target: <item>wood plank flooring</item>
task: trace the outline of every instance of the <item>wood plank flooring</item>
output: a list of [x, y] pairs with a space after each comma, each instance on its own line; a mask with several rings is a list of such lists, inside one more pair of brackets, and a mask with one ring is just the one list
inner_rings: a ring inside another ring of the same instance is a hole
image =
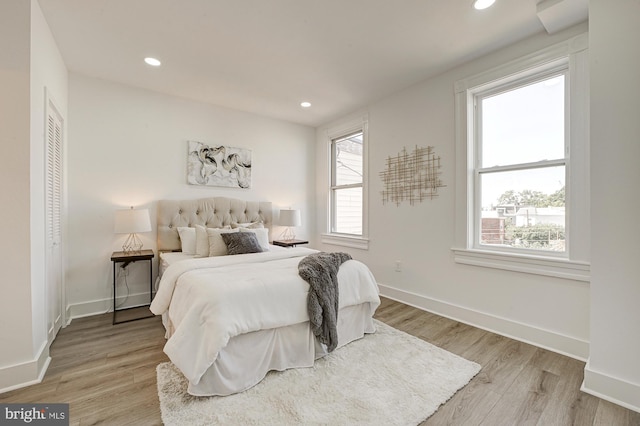
[[[384, 299], [375, 317], [392, 326], [482, 365], [481, 372], [422, 425], [480, 425], [484, 426], [507, 425], [573, 425], [640, 426], [640, 414], [580, 392], [584, 363], [523, 343], [422, 311], [388, 299]], [[70, 425], [161, 425], [155, 370], [157, 364], [168, 360], [162, 351], [164, 331], [159, 317], [115, 325], [111, 324], [111, 314], [106, 314], [75, 320], [60, 332], [51, 348], [52, 362], [42, 383], [0, 395], [0, 402], [70, 402]]]
[[70, 403], [70, 425], [161, 425], [156, 383], [156, 365], [169, 359], [162, 351], [165, 342], [163, 326], [159, 317], [112, 325], [112, 313], [73, 320], [68, 327], [61, 330], [50, 348], [51, 363], [42, 383], [0, 395], [0, 402], [26, 403], [31, 402]]
[[512, 425], [573, 425], [640, 426], [640, 414], [579, 391], [583, 378], [583, 362], [419, 310], [384, 298], [376, 314], [376, 318], [392, 326], [481, 365], [483, 369], [469, 384], [457, 393], [432, 416], [421, 424], [426, 425], [480, 425], [485, 426]]

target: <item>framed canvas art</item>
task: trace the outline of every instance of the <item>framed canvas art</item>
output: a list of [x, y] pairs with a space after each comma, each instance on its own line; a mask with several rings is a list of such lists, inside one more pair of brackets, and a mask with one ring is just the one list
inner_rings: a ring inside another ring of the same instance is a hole
[[230, 187], [247, 189], [251, 187], [251, 150], [223, 145], [207, 145], [201, 142], [193, 141], [188, 141], [187, 180], [189, 184], [197, 185]]

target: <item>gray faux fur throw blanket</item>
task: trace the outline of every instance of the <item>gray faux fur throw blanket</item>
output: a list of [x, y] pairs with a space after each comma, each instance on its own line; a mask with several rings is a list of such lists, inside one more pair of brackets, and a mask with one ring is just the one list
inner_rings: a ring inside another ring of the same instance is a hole
[[337, 320], [339, 305], [339, 293], [337, 275], [340, 265], [353, 257], [346, 253], [328, 253], [322, 252], [309, 255], [302, 259], [298, 266], [299, 274], [310, 286], [308, 297], [308, 313], [312, 331], [319, 341], [327, 346], [329, 353], [337, 347], [338, 342], [337, 329]]

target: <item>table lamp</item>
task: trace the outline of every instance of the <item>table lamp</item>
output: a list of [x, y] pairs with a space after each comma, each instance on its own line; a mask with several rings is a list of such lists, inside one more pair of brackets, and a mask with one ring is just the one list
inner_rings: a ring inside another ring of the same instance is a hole
[[139, 253], [143, 247], [143, 243], [137, 235], [137, 233], [149, 232], [152, 230], [151, 226], [149, 213], [148, 209], [136, 209], [132, 208], [125, 210], [117, 210], [115, 213], [115, 233], [129, 234], [122, 247], [124, 253]]
[[281, 234], [280, 239], [287, 240], [295, 240], [295, 234], [292, 229], [292, 227], [301, 226], [301, 215], [300, 210], [294, 209], [281, 209], [279, 219], [279, 225], [286, 227], [285, 231]]

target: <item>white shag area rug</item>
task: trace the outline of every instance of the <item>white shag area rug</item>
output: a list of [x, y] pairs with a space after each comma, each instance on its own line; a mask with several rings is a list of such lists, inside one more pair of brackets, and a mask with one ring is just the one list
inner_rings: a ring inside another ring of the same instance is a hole
[[313, 367], [268, 373], [265, 379], [249, 390], [226, 397], [194, 397], [187, 393], [187, 380], [170, 361], [157, 366], [157, 380], [162, 420], [167, 425], [288, 425], [311, 424], [350, 425], [416, 425], [431, 415], [480, 371], [480, 366], [376, 320], [377, 331], [347, 345], [316, 361]]

